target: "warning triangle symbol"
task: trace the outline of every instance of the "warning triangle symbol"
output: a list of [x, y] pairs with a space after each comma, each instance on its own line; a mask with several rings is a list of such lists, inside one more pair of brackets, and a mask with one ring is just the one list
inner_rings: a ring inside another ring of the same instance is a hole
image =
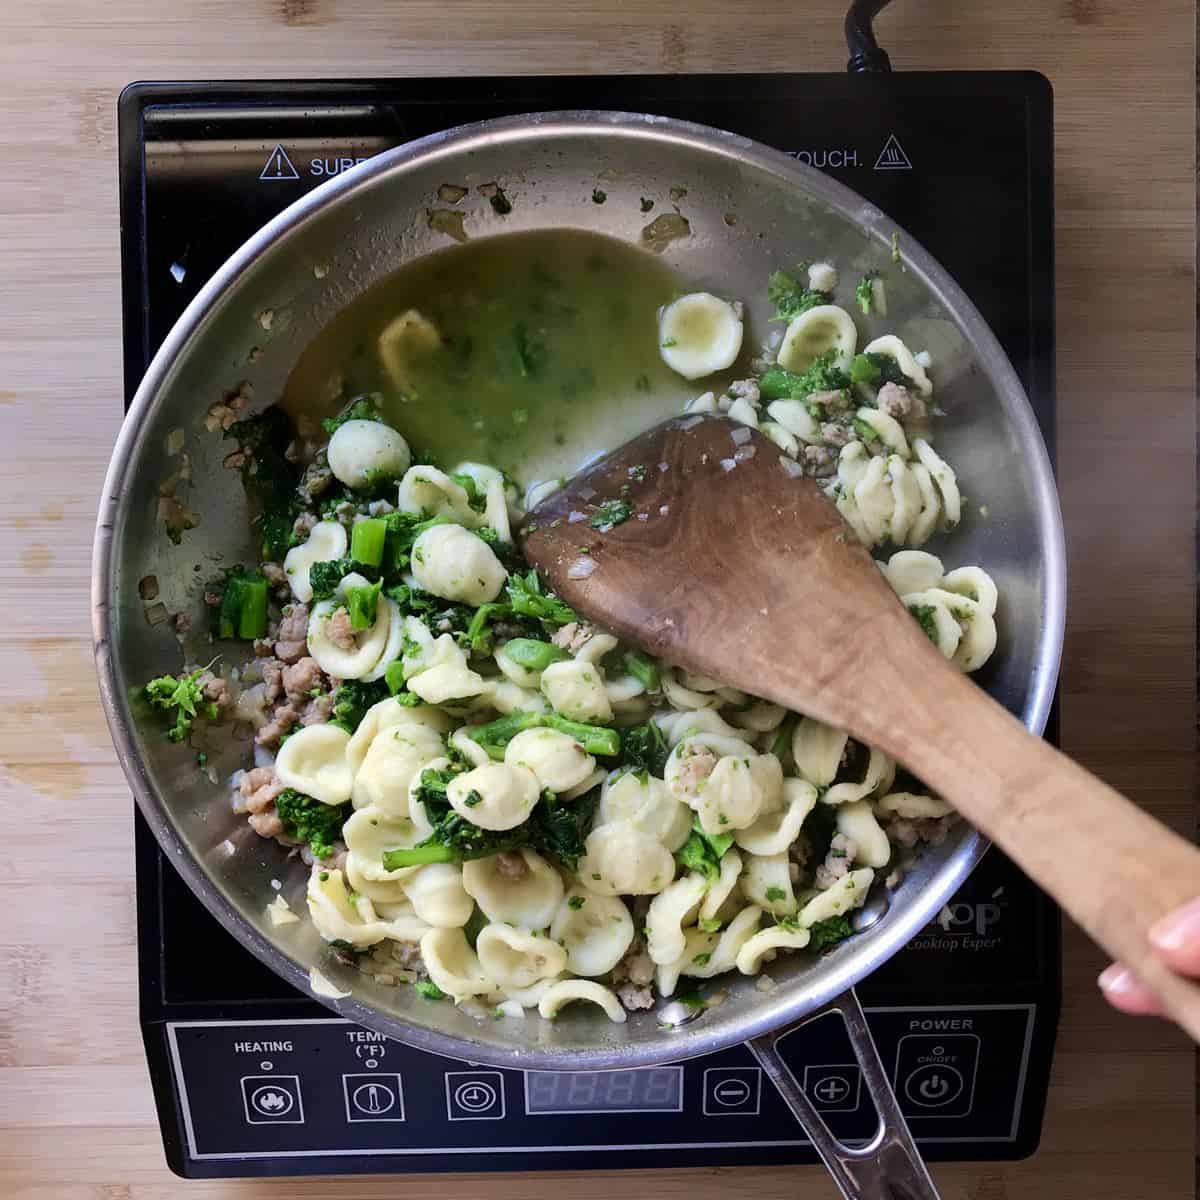
[[259, 179], [265, 181], [298, 180], [299, 174], [282, 145], [277, 144], [269, 156], [260, 174]]
[[912, 164], [895, 135], [891, 133], [885, 143], [874, 165], [874, 170], [912, 170]]

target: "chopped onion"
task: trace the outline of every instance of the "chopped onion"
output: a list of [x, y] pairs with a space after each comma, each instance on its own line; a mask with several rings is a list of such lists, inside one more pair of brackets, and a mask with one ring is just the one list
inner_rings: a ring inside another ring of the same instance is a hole
[[594, 572], [598, 565], [594, 559], [588, 556], [581, 556], [572, 563], [567, 572], [567, 577], [572, 580], [579, 579], [586, 579]]

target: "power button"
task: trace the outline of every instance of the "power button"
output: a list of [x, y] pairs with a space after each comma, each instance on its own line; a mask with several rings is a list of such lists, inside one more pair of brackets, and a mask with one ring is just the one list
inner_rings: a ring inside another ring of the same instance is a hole
[[968, 1115], [971, 1109], [981, 1041], [976, 1034], [910, 1034], [901, 1038], [897, 1050], [894, 1085], [904, 1113], [909, 1118], [932, 1117], [962, 1117]]

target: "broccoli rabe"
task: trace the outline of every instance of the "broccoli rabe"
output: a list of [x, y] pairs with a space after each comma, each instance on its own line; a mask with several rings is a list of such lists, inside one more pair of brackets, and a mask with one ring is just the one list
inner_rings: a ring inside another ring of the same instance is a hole
[[267, 629], [268, 586], [266, 581], [258, 572], [238, 566], [229, 572], [217, 616], [217, 636], [222, 639], [235, 639], [251, 640], [265, 636]]
[[380, 680], [367, 683], [359, 680], [347, 680], [341, 683], [334, 694], [334, 704], [331, 714], [331, 721], [352, 733], [356, 730], [369, 708], [388, 697], [390, 693], [386, 681]]
[[368, 577], [376, 574], [375, 570], [351, 558], [341, 559], [320, 561], [312, 564], [309, 569], [309, 582], [312, 589], [312, 598], [314, 602], [325, 600], [332, 598], [345, 574], [358, 573]]
[[662, 731], [656, 723], [652, 721], [641, 725], [628, 728], [621, 733], [621, 748], [620, 765], [640, 776], [644, 780], [650, 775], [662, 777], [669, 751]]
[[812, 308], [829, 303], [831, 299], [830, 293], [808, 288], [786, 272], [776, 270], [770, 277], [768, 283], [768, 299], [776, 308], [775, 320], [790, 321], [802, 313]]
[[759, 379], [760, 394], [767, 400], [786, 399], [803, 399], [814, 393], [828, 391], [839, 391], [848, 387], [851, 381], [850, 376], [835, 363], [835, 353], [831, 351], [819, 357], [802, 373], [792, 372], [778, 366], [769, 367]]
[[322, 427], [327, 434], [331, 435], [344, 424], [353, 420], [369, 420], [385, 423], [380, 410], [381, 398], [376, 392], [355, 398], [338, 416], [322, 420]]
[[629, 501], [621, 499], [609, 499], [598, 506], [589, 523], [594, 528], [601, 532], [607, 532], [616, 526], [628, 521], [633, 512], [633, 506]]
[[560, 801], [551, 793], [545, 791], [527, 821], [515, 828], [503, 831], [485, 830], [464, 819], [449, 804], [445, 797], [446, 773], [426, 770], [422, 775], [418, 790], [424, 802], [426, 814], [433, 826], [433, 833], [415, 847], [384, 851], [383, 864], [388, 871], [436, 862], [462, 862], [522, 848], [531, 849], [573, 871], [583, 853], [585, 840], [590, 830], [598, 797], [595, 790], [570, 802]]
[[515, 614], [535, 618], [551, 625], [559, 626], [578, 621], [579, 617], [571, 608], [551, 592], [546, 592], [536, 570], [531, 567], [527, 573], [509, 576], [507, 591], [511, 608]]
[[332, 854], [334, 842], [340, 839], [343, 826], [352, 813], [352, 806], [348, 803], [341, 805], [329, 805], [293, 789], [286, 789], [275, 798], [276, 811], [287, 835], [308, 844], [316, 858], [323, 859]]
[[261, 538], [264, 559], [280, 561], [294, 542], [293, 523], [298, 510], [296, 489], [300, 478], [300, 468], [288, 459], [287, 452], [296, 435], [289, 416], [278, 406], [271, 406], [258, 415], [232, 424], [224, 436], [237, 440], [245, 456], [241, 470], [244, 487], [258, 510], [253, 523]]
[[860, 308], [864, 315], [869, 315], [874, 305], [875, 293], [874, 284], [879, 272], [868, 272], [859, 280], [855, 290], [855, 296]]
[[819, 952], [851, 936], [854, 931], [848, 918], [844, 916], [836, 916], [815, 923], [809, 927], [810, 939], [807, 947], [810, 951]]
[[699, 872], [711, 881], [716, 879], [720, 872], [721, 859], [733, 843], [733, 834], [710, 835], [704, 832], [697, 819], [687, 841], [675, 855], [677, 862], [686, 869]]
[[936, 613], [934, 607], [930, 605], [913, 605], [909, 610], [925, 634], [934, 645], [938, 645], [939, 637], [936, 619]]
[[371, 628], [375, 623], [382, 581], [378, 580], [365, 586], [351, 587], [346, 590], [346, 603], [352, 630], [363, 630]]
[[621, 739], [616, 730], [569, 720], [556, 714], [516, 711], [486, 724], [471, 727], [470, 738], [484, 748], [492, 759], [502, 760], [508, 743], [519, 733], [527, 729], [543, 727], [554, 729], [567, 734], [580, 743], [588, 754], [610, 757], [618, 755], [621, 748]]
[[182, 678], [166, 675], [150, 680], [143, 689], [146, 699], [152, 706], [168, 712], [174, 711], [175, 721], [167, 733], [168, 741], [181, 742], [188, 736], [197, 717], [216, 721], [219, 709], [216, 703], [205, 700], [200, 679], [210, 668], [203, 667]]
[[430, 980], [418, 980], [414, 985], [415, 991], [424, 999], [431, 1001], [438, 1001], [445, 1000], [449, 998], [437, 985]]

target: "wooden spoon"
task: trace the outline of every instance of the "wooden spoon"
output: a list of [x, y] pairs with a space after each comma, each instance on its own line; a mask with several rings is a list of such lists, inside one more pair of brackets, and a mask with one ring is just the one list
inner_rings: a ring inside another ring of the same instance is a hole
[[[525, 554], [559, 595], [584, 616], [656, 656], [840, 728], [895, 757], [997, 843], [1112, 955], [1158, 993], [1168, 1014], [1200, 1041], [1200, 987], [1173, 973], [1152, 951], [1146, 932], [1157, 919], [1200, 894], [1200, 851], [1040, 739], [955, 668], [929, 641], [835, 507], [768, 438], [718, 416], [691, 416], [661, 424], [593, 465], [531, 512], [521, 532]], [[605, 532], [589, 523], [607, 500], [628, 500], [634, 514]]]

